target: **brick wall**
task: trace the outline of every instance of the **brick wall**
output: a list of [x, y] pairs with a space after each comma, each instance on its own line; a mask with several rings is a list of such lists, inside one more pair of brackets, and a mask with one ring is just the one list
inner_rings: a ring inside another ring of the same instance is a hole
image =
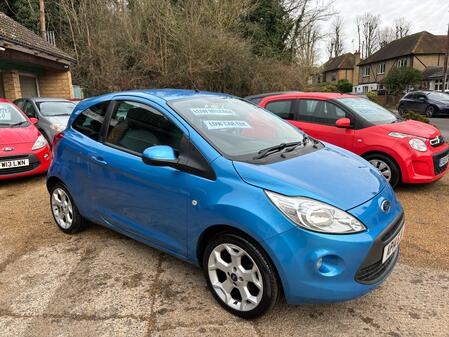
[[65, 72], [48, 72], [42, 75], [38, 75], [38, 81], [40, 96], [47, 97], [53, 97], [64, 98], [68, 99], [73, 97], [73, 91], [71, 74], [70, 70]]
[[3, 81], [3, 85], [5, 97], [6, 99], [13, 100], [20, 98], [21, 98], [20, 84], [18, 72], [14, 71], [10, 71], [6, 72], [2, 72]]

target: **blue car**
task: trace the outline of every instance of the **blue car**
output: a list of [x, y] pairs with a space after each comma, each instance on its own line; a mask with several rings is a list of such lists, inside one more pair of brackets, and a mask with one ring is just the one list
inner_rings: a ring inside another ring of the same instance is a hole
[[54, 137], [54, 159], [48, 173], [47, 185], [54, 219], [61, 230], [70, 234], [78, 232], [89, 222], [102, 225], [201, 267], [213, 296], [227, 311], [244, 318], [256, 318], [272, 308], [281, 294], [292, 304], [342, 301], [360, 296], [376, 288], [392, 270], [398, 258], [404, 223], [403, 210], [388, 182], [365, 160], [347, 151], [312, 138], [271, 113], [239, 98], [223, 94], [185, 90], [164, 89], [131, 91], [109, 94], [80, 102], [71, 116], [66, 130]]

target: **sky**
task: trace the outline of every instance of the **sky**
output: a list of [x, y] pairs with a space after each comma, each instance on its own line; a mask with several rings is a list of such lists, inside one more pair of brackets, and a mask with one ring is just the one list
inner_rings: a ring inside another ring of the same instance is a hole
[[[404, 17], [407, 21], [411, 22], [411, 33], [419, 32], [425, 30], [433, 34], [440, 35], [447, 34], [449, 19], [449, 0], [346, 0], [329, 0], [332, 4], [333, 12], [338, 12], [343, 19], [344, 35], [344, 52], [353, 52], [357, 47], [357, 34], [355, 22], [356, 17], [367, 12], [381, 16], [381, 27], [386, 26], [394, 26], [393, 21], [399, 17]], [[328, 53], [326, 50], [326, 41], [323, 41], [319, 46], [320, 63], [325, 62], [328, 58]], [[323, 33], [328, 33], [331, 29], [332, 18], [329, 20], [321, 23], [321, 28]], [[324, 2], [321, 0], [317, 0], [317, 2]]]

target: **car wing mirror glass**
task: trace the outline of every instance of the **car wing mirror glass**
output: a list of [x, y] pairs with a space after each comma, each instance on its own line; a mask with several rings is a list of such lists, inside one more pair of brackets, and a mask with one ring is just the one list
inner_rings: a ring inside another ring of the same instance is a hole
[[177, 168], [178, 164], [178, 159], [174, 149], [172, 147], [165, 145], [156, 145], [145, 149], [142, 155], [142, 159], [145, 164], [156, 166], [166, 166], [170, 167]]

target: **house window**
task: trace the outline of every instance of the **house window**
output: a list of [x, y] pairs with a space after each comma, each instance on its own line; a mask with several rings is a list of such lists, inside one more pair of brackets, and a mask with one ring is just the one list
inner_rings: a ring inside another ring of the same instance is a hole
[[368, 66], [366, 66], [362, 68], [362, 75], [363, 77], [367, 77], [370, 76], [370, 67]]
[[385, 74], [385, 63], [379, 63], [378, 66], [378, 74]]
[[407, 67], [407, 58], [401, 58], [403, 59], [399, 59], [397, 62], [397, 66], [398, 68]]
[[363, 93], [367, 93], [369, 90], [369, 86], [363, 86]]

